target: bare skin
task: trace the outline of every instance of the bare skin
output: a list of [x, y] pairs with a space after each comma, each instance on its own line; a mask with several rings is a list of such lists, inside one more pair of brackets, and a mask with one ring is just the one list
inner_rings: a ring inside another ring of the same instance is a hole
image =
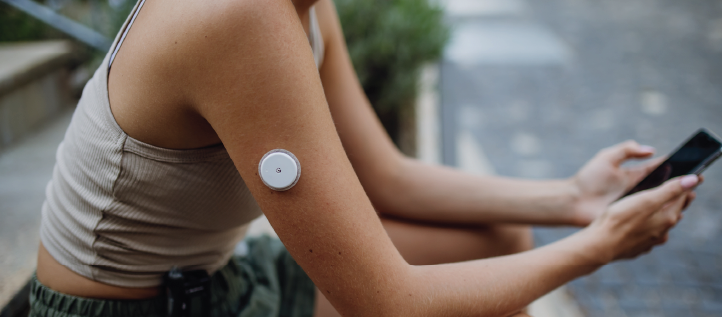
[[[288, 250], [320, 289], [317, 316], [331, 316], [337, 312], [355, 316], [510, 316], [542, 295], [613, 260], [636, 256], [665, 241], [667, 232], [681, 217], [680, 212], [694, 197], [695, 180], [672, 180], [663, 186], [612, 202], [640, 179], [655, 163], [629, 170], [619, 167], [627, 159], [651, 157], [652, 151], [631, 141], [602, 151], [571, 179], [542, 182], [466, 175], [449, 168], [428, 166], [402, 156], [394, 147], [374, 115], [354, 74], [331, 1], [319, 1], [317, 8], [327, 50], [321, 69], [317, 72], [306, 37], [310, 1], [191, 1], [148, 0], [117, 56], [108, 80], [111, 108], [118, 124], [133, 138], [164, 148], [189, 149], [224, 143], [239, 172]], [[145, 298], [157, 295], [157, 289], [126, 289], [92, 281], [66, 270], [41, 248], [38, 261], [38, 280], [52, 288], [72, 295], [102, 298]], [[255, 173], [260, 156], [272, 148], [285, 148], [299, 157], [305, 173], [295, 188], [279, 194], [265, 187]], [[539, 224], [588, 226], [583, 231], [553, 244], [531, 251], [529, 229], [508, 224]], [[396, 220], [378, 219], [377, 211]]]

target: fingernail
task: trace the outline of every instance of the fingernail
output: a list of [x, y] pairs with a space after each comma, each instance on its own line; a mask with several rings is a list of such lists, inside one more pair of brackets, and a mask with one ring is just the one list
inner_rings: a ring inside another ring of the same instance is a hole
[[681, 184], [683, 188], [688, 189], [693, 187], [698, 184], [699, 180], [698, 176], [696, 175], [688, 175], [681, 178], [680, 184]]
[[654, 147], [646, 145], [641, 145], [639, 148], [640, 151], [645, 152], [654, 152], [657, 150]]

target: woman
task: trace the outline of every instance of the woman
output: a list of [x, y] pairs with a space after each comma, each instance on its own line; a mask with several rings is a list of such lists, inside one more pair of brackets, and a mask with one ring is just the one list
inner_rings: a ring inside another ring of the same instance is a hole
[[[694, 198], [697, 176], [688, 176], [614, 202], [654, 166], [654, 162], [633, 170], [619, 167], [626, 159], [651, 157], [652, 150], [629, 141], [602, 151], [570, 179], [541, 182], [465, 175], [447, 167], [427, 166], [402, 156], [393, 146], [374, 115], [353, 72], [332, 0], [247, 0], [191, 1], [149, 0], [137, 6], [105, 60], [87, 86], [60, 150], [44, 208], [38, 266], [31, 294], [33, 316], [160, 316], [166, 314], [163, 275], [175, 266], [185, 271], [198, 270], [209, 272], [213, 281], [209, 305], [192, 304], [191, 309], [204, 316], [439, 316], [524, 316], [523, 308], [537, 298], [563, 284], [617, 259], [634, 257], [667, 240], [667, 232], [681, 217], [681, 212]], [[297, 184], [288, 191], [277, 192], [265, 186], [257, 173], [260, 158], [272, 149], [287, 149], [299, 159], [303, 172]], [[246, 256], [232, 256], [234, 246], [244, 235], [247, 224], [263, 211], [284, 244], [267, 239], [249, 240]], [[531, 251], [530, 224], [586, 226], [583, 230], [563, 240]]]

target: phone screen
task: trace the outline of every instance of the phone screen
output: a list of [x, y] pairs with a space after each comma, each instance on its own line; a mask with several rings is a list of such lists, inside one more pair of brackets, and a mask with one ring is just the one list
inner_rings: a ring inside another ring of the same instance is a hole
[[690, 139], [665, 161], [624, 196], [628, 196], [637, 192], [652, 188], [660, 185], [669, 179], [680, 176], [695, 173], [701, 173], [702, 169], [710, 164], [719, 155], [722, 144], [711, 135], [702, 129]]

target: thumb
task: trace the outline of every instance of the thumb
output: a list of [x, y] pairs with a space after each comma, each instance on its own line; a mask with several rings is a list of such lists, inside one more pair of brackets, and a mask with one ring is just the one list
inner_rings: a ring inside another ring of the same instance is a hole
[[698, 175], [687, 175], [685, 176], [677, 177], [666, 182], [662, 185], [656, 188], [646, 191], [640, 192], [640, 197], [646, 197], [640, 201], [641, 203], [647, 206], [646, 210], [650, 210], [650, 212], [657, 210], [668, 202], [673, 200], [686, 191], [691, 189], [697, 185], [699, 181]]

